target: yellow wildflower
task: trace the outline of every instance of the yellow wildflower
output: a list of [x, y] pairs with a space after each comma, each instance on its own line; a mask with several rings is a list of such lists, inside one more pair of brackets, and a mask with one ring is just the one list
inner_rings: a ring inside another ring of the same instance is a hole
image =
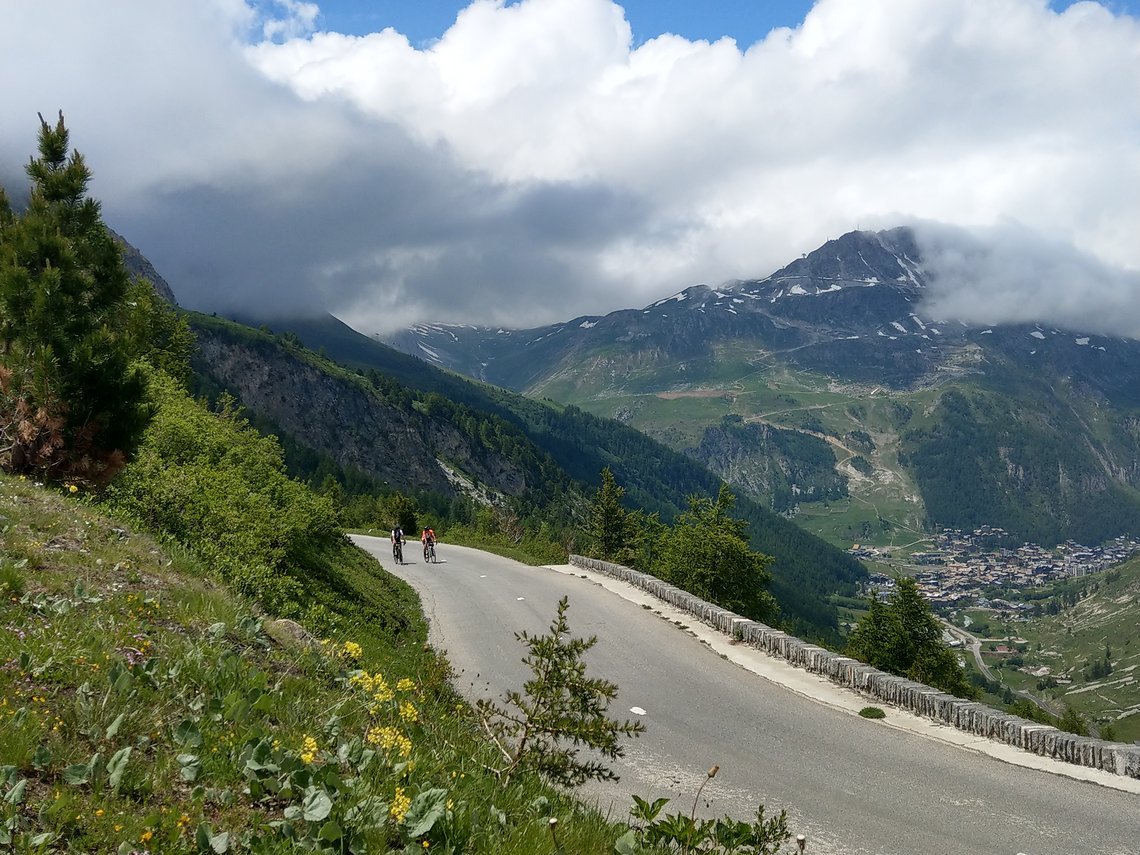
[[405, 793], [404, 788], [398, 786], [390, 806], [390, 814], [398, 823], [403, 821], [410, 806], [411, 800]]
[[68, 491], [73, 494], [77, 492], [79, 490], [78, 489], [77, 485], [73, 484], [69, 484], [68, 487]]
[[399, 713], [402, 719], [410, 723], [418, 722], [418, 712], [412, 703], [407, 701], [402, 701], [399, 706]]
[[153, 831], [148, 829], [141, 834], [139, 838], [140, 842], [144, 843], [148, 843], [153, 837]]
[[397, 691], [404, 692], [408, 692], [415, 688], [415, 682], [408, 678], [401, 678], [398, 682], [396, 686]]
[[410, 755], [412, 747], [411, 740], [400, 732], [397, 728], [388, 726], [370, 728], [365, 739], [370, 743], [379, 746], [387, 752], [397, 752], [405, 758]]
[[309, 764], [313, 763], [316, 757], [318, 750], [318, 745], [316, 741], [313, 737], [306, 735], [303, 740], [302, 750], [301, 748], [300, 758], [304, 763]]
[[346, 641], [343, 645], [343, 651], [345, 655], [352, 659], [357, 660], [361, 658], [363, 652], [362, 648], [358, 643], [351, 641]]

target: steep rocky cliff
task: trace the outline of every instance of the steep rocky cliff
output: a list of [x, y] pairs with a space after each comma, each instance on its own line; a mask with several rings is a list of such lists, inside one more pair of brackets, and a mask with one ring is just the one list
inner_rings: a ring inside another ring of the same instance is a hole
[[493, 443], [459, 428], [408, 393], [381, 393], [361, 377], [317, 360], [271, 335], [232, 325], [194, 323], [199, 345], [194, 368], [215, 385], [232, 393], [248, 411], [268, 420], [302, 446], [327, 452], [341, 466], [355, 468], [400, 490], [426, 490], [447, 495], [470, 491], [463, 481], [494, 494], [533, 498], [538, 485], [531, 484], [526, 466], [498, 452]]
[[847, 495], [847, 480], [836, 468], [836, 456], [825, 440], [801, 432], [777, 428], [767, 424], [745, 423], [740, 416], [727, 416], [718, 424], [706, 429], [698, 446], [687, 450], [687, 454], [702, 462], [731, 484], [753, 495], [772, 496], [771, 509], [780, 512], [788, 510], [801, 501], [835, 500]]

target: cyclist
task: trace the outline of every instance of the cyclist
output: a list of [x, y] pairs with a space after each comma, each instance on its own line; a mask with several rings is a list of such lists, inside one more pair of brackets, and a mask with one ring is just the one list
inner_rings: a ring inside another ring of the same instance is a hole
[[397, 564], [403, 564], [402, 557], [402, 548], [404, 540], [404, 533], [398, 524], [391, 530], [391, 539], [394, 559]]
[[435, 546], [436, 538], [434, 530], [430, 528], [424, 528], [421, 538], [425, 562], [431, 560], [434, 564], [435, 556]]

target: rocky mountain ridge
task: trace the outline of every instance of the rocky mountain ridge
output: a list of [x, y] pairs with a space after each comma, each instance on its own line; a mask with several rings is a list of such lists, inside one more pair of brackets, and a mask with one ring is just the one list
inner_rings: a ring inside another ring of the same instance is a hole
[[502, 497], [528, 498], [539, 502], [553, 490], [570, 487], [564, 475], [558, 484], [531, 484], [535, 472], [459, 429], [449, 418], [416, 407], [410, 398], [378, 395], [361, 377], [328, 371], [266, 334], [233, 324], [199, 319], [193, 326], [199, 343], [193, 366], [200, 375], [236, 396], [245, 408], [267, 420], [300, 445], [328, 453], [339, 466], [360, 472], [405, 492], [429, 491], [451, 497], [471, 492], [467, 484], [478, 484], [485, 493]]
[[[868, 521], [892, 523], [919, 533], [939, 525], [998, 525], [1027, 538], [1095, 540], [1127, 522], [1116, 512], [1111, 527], [1097, 522], [1090, 509], [1129, 508], [1140, 519], [1137, 424], [1140, 413], [1140, 342], [1040, 324], [977, 325], [933, 316], [926, 298], [939, 284], [910, 228], [878, 232], [850, 232], [762, 278], [717, 286], [697, 285], [645, 306], [528, 330], [419, 324], [391, 338], [392, 344], [436, 364], [536, 396], [543, 396], [620, 418], [681, 450], [700, 450], [705, 430], [717, 430], [724, 416], [838, 438], [853, 430], [880, 438], [851, 502], [862, 504], [862, 522], [838, 531], [832, 540], [866, 539]], [[744, 473], [764, 467], [762, 443], [753, 443], [750, 462], [747, 447], [699, 458], [738, 486], [779, 507], [771, 485], [762, 493]]]

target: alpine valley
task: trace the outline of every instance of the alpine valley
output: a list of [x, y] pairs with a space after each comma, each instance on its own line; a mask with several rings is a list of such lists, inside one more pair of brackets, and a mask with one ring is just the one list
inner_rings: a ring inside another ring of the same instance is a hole
[[390, 338], [390, 344], [433, 363], [527, 395], [569, 404], [631, 425], [711, 468], [735, 487], [839, 546], [856, 543], [904, 546], [923, 542], [935, 528], [1002, 528], [1011, 541], [1098, 543], [1140, 527], [1140, 342], [1036, 324], [984, 326], [930, 316], [923, 304], [935, 283], [912, 229], [879, 232], [852, 231], [761, 279], [692, 287], [650, 305], [526, 330], [421, 323]]

